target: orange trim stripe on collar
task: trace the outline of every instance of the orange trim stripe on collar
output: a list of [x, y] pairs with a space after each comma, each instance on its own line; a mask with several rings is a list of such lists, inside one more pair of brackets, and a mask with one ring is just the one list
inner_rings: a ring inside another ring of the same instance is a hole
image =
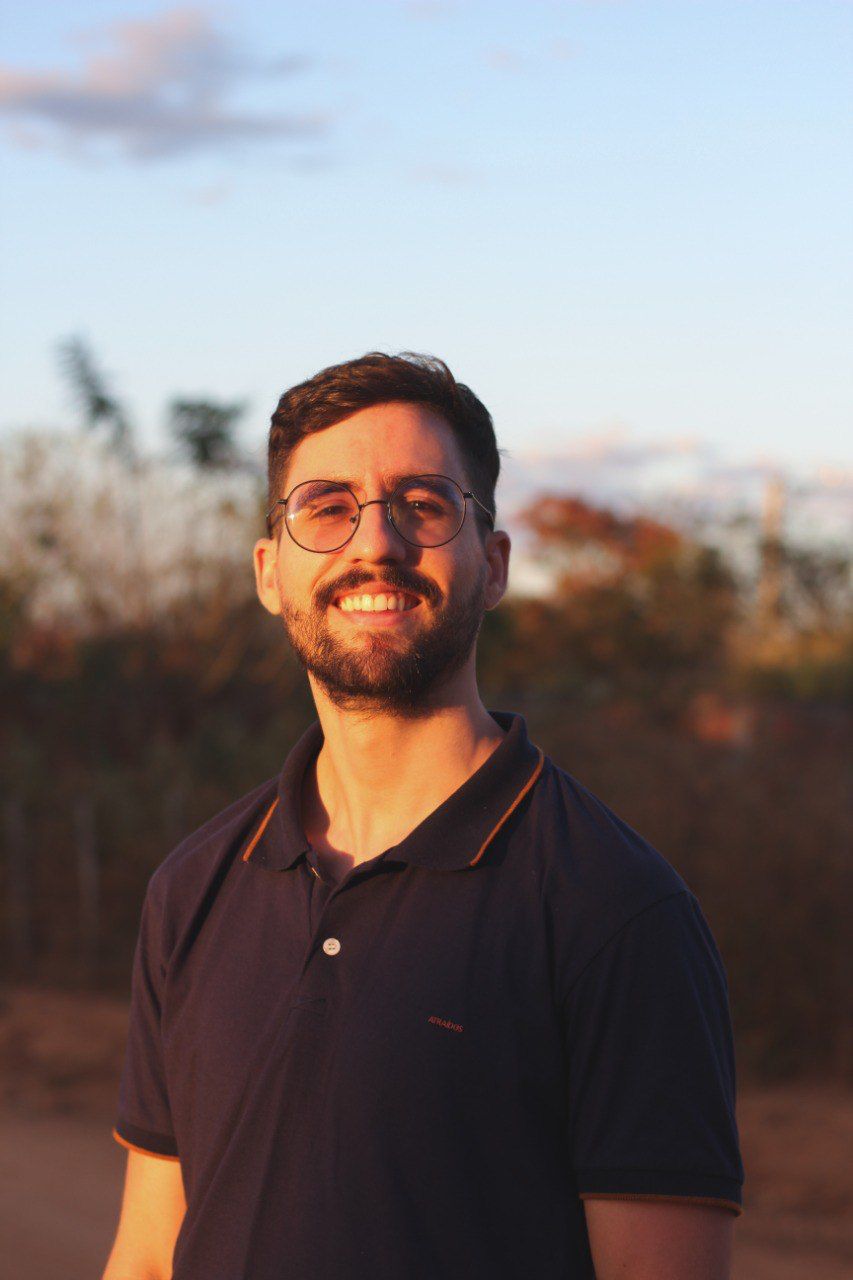
[[537, 748], [539, 754], [539, 758], [532, 774], [519, 793], [491, 831], [475, 856], [468, 865], [474, 866], [483, 855], [488, 845], [533, 785], [542, 770], [544, 762], [544, 754], [541, 748]]
[[[542, 770], [544, 762], [544, 753], [541, 748], [537, 748], [539, 757], [532, 774], [486, 838], [477, 853], [470, 861], [468, 865], [473, 866], [481, 859], [491, 841], [534, 784]], [[258, 827], [254, 835], [242, 856], [243, 861], [248, 860], [265, 830], [279, 802], [280, 797], [276, 796]]]
[[242, 856], [243, 861], [248, 859], [266, 828], [271, 817], [279, 802], [279, 797], [276, 796], [264, 817], [250, 843]]

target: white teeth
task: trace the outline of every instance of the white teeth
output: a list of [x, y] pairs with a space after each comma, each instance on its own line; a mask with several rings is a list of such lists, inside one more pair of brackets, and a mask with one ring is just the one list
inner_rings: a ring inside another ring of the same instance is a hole
[[403, 594], [380, 593], [373, 595], [367, 594], [346, 596], [341, 598], [339, 605], [342, 610], [347, 611], [381, 612], [388, 611], [405, 611], [407, 607], [406, 598]]

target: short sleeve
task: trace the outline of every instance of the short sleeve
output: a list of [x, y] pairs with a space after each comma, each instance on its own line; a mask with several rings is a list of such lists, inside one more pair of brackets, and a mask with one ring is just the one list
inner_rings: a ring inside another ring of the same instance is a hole
[[132, 971], [130, 1017], [123, 1067], [119, 1087], [118, 1111], [113, 1135], [123, 1146], [166, 1158], [178, 1158], [169, 1105], [161, 1033], [161, 1017], [164, 968], [162, 956], [162, 915], [154, 878], [147, 890], [142, 912]]
[[587, 963], [565, 997], [563, 1012], [569, 1076], [569, 1120], [572, 1159], [579, 1197], [682, 1200], [715, 1204], [741, 1214], [743, 1172], [735, 1113], [735, 1065], [726, 976], [722, 960], [695, 895], [688, 888], [661, 899], [631, 917]]

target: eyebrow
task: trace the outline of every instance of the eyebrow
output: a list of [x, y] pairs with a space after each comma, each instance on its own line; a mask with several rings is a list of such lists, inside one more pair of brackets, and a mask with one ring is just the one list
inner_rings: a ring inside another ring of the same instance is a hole
[[[381, 477], [386, 487], [392, 489], [402, 481], [424, 475], [444, 474], [438, 473], [418, 471], [406, 471], [390, 473], [383, 472]], [[311, 480], [349, 485], [354, 488], [365, 489], [363, 483], [349, 476], [330, 474], [314, 477], [307, 477], [306, 481], [296, 482], [301, 483], [310, 482]]]

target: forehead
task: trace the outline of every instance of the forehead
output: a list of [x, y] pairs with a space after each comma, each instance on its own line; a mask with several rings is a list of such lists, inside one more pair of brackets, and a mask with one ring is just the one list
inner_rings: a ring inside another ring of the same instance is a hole
[[369, 407], [303, 439], [293, 454], [287, 476], [288, 487], [310, 478], [343, 479], [364, 485], [384, 481], [393, 482], [396, 477], [406, 474], [437, 472], [461, 481], [466, 479], [463, 462], [453, 431], [443, 417], [427, 406], [400, 402], [391, 402]]

